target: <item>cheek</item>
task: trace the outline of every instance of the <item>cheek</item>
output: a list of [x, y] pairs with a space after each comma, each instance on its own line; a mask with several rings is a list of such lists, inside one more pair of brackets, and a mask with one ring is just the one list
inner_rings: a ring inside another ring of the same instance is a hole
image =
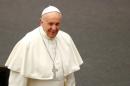
[[42, 25], [44, 29], [44, 30], [48, 32], [50, 30], [50, 26], [46, 25], [47, 24], [42, 24]]
[[59, 28], [57, 28], [56, 30], [58, 33], [59, 29]]

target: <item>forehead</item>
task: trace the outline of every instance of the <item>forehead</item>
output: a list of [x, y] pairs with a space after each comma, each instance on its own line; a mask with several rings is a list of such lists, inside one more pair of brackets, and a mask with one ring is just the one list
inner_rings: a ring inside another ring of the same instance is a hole
[[43, 18], [41, 19], [48, 20], [58, 20], [62, 18], [62, 15], [60, 13], [56, 12], [49, 12], [51, 13], [47, 13], [41, 17]]

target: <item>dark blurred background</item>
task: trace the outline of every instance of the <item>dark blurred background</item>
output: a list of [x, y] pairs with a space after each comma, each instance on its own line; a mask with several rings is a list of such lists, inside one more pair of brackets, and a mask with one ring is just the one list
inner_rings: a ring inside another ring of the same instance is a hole
[[[63, 13], [62, 30], [70, 34], [72, 37], [85, 63], [81, 66], [81, 70], [75, 73], [76, 76], [77, 86], [130, 86], [130, 0], [0, 0], [0, 64], [1, 68], [4, 68], [5, 61], [6, 61], [13, 47], [17, 42], [19, 40], [28, 32], [39, 26], [39, 21], [41, 13], [44, 8], [50, 4], [55, 6], [59, 8], [62, 12]], [[6, 72], [1, 72], [0, 76], [0, 80], [3, 80], [2, 76], [1, 75], [2, 73], [7, 79], [8, 77], [8, 69], [6, 74]], [[3, 69], [0, 69], [0, 71], [3, 71]], [[7, 83], [5, 79], [5, 83]]]

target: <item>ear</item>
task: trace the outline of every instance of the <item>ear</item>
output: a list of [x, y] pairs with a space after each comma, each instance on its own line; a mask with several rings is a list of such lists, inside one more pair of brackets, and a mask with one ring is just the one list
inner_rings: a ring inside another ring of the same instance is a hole
[[40, 26], [43, 22], [41, 17], [40, 20], [39, 24], [40, 22]]

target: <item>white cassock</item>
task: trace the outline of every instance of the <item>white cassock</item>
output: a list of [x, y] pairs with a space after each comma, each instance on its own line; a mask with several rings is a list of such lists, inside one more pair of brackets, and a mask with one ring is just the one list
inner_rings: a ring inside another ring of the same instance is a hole
[[[80, 65], [83, 63], [82, 59], [79, 54], [70, 36], [66, 33], [62, 31], [59, 31], [56, 37], [53, 39], [48, 38], [46, 34], [41, 26], [39, 26], [39, 27], [28, 33], [16, 44], [9, 57], [5, 65], [6, 66], [11, 70], [9, 80], [9, 86], [65, 86], [65, 82], [66, 84], [66, 86], [75, 86], [75, 81], [74, 72], [79, 70], [80, 69]], [[52, 71], [53, 67], [54, 65], [55, 67], [57, 70], [55, 73]]]

